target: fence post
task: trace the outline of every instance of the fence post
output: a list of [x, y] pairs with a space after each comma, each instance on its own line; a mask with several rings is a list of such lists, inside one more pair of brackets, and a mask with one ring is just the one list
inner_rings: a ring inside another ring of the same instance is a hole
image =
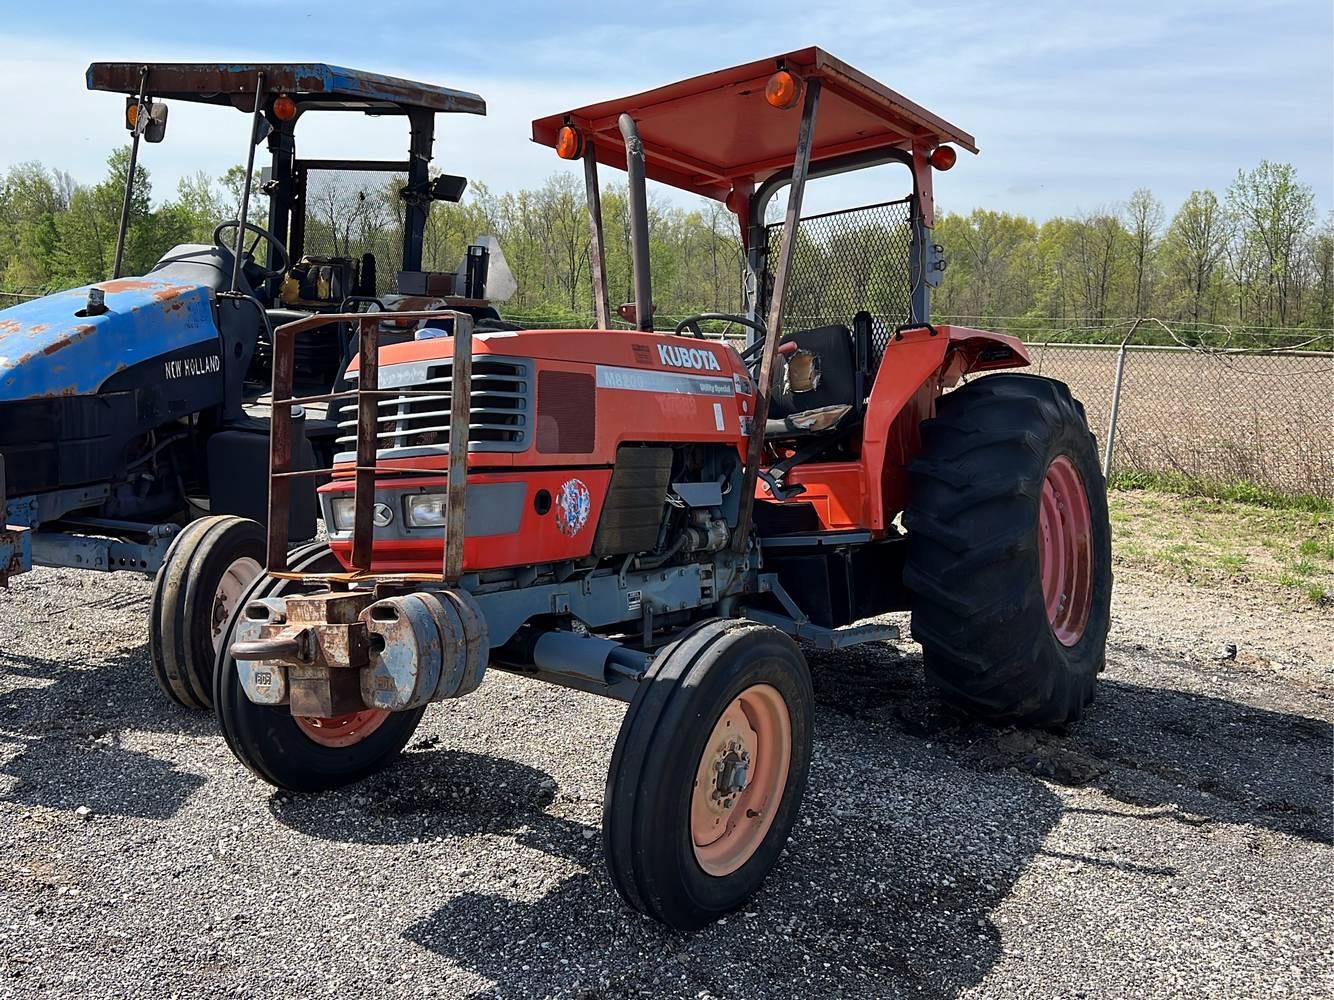
[[1125, 363], [1127, 354], [1127, 345], [1143, 321], [1137, 318], [1121, 342], [1118, 353], [1102, 470], [1105, 480], [1109, 480], [1114, 449], [1117, 423]]

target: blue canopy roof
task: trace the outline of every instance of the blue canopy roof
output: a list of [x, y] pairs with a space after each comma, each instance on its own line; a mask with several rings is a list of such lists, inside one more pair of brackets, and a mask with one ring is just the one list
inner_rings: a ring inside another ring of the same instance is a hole
[[182, 63], [93, 63], [87, 70], [88, 89], [137, 95], [144, 67], [148, 70], [147, 93], [154, 98], [229, 105], [251, 112], [258, 74], [264, 73], [264, 95], [269, 96], [287, 94], [304, 107], [372, 111], [379, 113], [403, 113], [414, 108], [436, 112], [486, 114], [485, 101], [478, 94], [320, 63], [260, 64]]

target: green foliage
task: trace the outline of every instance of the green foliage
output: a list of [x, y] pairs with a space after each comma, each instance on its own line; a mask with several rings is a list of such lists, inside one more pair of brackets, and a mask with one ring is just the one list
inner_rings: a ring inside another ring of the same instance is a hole
[[[1311, 328], [1310, 346], [1328, 349], [1334, 316], [1334, 217], [1317, 226], [1311, 190], [1289, 165], [1266, 162], [1239, 174], [1227, 192], [1195, 191], [1171, 216], [1146, 188], [1131, 193], [1124, 205], [1042, 222], [996, 210], [938, 215], [934, 238], [944, 246], [949, 265], [932, 305], [935, 318], [1002, 330], [1031, 340], [1116, 341], [1129, 326], [1117, 317], [1156, 316], [1168, 320], [1178, 334], [1201, 343], [1236, 346], [1267, 343], [1262, 329], [1279, 325]], [[536, 188], [497, 194], [474, 180], [461, 203], [433, 205], [422, 250], [427, 269], [455, 271], [469, 243], [486, 232], [498, 238], [519, 286], [506, 311], [528, 320], [583, 325], [593, 316], [591, 242], [581, 177], [563, 171]], [[104, 278], [111, 268], [129, 150], [121, 148], [109, 157], [106, 177], [89, 187], [35, 163], [19, 164], [0, 180], [0, 289], [58, 288]], [[735, 217], [716, 201], [685, 208], [650, 199], [649, 214], [655, 305], [660, 326], [695, 311], [737, 311], [742, 301], [744, 258]], [[854, 312], [866, 302], [842, 301], [854, 292], [872, 302], [900, 297], [904, 251], [884, 249], [904, 242], [886, 220], [827, 239], [801, 238], [789, 301], [802, 314]], [[404, 223], [400, 176], [363, 174], [308, 191], [307, 253], [376, 254], [383, 285], [397, 271]], [[124, 273], [141, 273], [175, 242], [208, 242], [216, 223], [237, 216], [245, 169], [236, 165], [215, 178], [201, 172], [180, 181], [173, 196], [154, 204], [149, 174], [140, 166], [126, 247]], [[612, 305], [633, 300], [628, 204], [625, 188], [612, 185], [604, 190], [606, 280]], [[1135, 333], [1139, 343], [1171, 343], [1171, 335], [1147, 324]], [[263, 221], [266, 203], [256, 184], [250, 206], [250, 221]], [[854, 272], [862, 283], [822, 281], [822, 275]]]

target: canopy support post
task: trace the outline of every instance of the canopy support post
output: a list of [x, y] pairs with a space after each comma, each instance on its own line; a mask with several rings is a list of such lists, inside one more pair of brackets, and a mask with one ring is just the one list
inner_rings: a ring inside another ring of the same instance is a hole
[[586, 144], [583, 156], [586, 193], [590, 225], [590, 257], [595, 321], [598, 329], [608, 329], [610, 325], [609, 300], [605, 261], [605, 248], [604, 225], [598, 178], [595, 142], [590, 138]]
[[129, 214], [134, 188], [140, 140], [146, 126], [144, 118], [147, 112], [147, 83], [149, 72], [148, 66], [143, 66], [141, 70], [137, 101], [136, 117], [133, 130], [130, 155], [124, 190], [111, 278], [120, 278], [129, 219]]
[[821, 83], [818, 78], [807, 80], [794, 164], [779, 254], [769, 306], [765, 338], [755, 396], [755, 410], [749, 436], [742, 483], [737, 527], [732, 540], [733, 551], [740, 556], [748, 547], [759, 467], [763, 456], [765, 429], [771, 400], [774, 363], [782, 333], [781, 320], [792, 255], [794, 251], [814, 136], [814, 125], [819, 102]]

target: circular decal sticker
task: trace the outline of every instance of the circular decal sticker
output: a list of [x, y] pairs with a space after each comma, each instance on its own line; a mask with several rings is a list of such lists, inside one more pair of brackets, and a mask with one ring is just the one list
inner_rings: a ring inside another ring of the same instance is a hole
[[587, 487], [580, 479], [569, 479], [561, 486], [557, 498], [557, 526], [561, 533], [570, 536], [577, 534], [587, 523], [591, 510], [591, 496]]

